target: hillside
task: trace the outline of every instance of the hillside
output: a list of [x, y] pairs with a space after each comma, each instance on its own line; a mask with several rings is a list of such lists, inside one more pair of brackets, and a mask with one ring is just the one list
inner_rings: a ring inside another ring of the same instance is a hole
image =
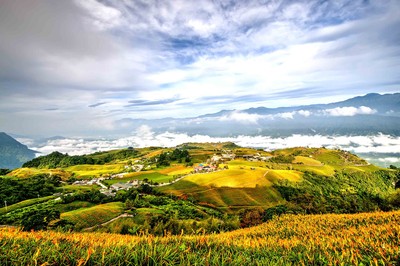
[[26, 162], [35, 158], [35, 152], [27, 148], [27, 146], [22, 144], [10, 136], [3, 132], [0, 132], [0, 168], [13, 169], [23, 166], [21, 165]]
[[400, 212], [396, 212], [344, 215], [285, 215], [258, 226], [219, 234], [184, 236], [172, 236], [156, 237], [147, 235], [135, 236], [125, 236], [112, 234], [94, 233], [24, 232], [13, 229], [0, 228], [0, 264], [11, 265], [17, 262], [22, 265], [212, 265], [399, 265], [400, 243], [398, 236], [400, 232]]
[[[0, 208], [0, 224], [23, 225], [28, 228], [64, 228], [63, 230], [84, 230], [130, 234], [152, 233], [156, 235], [204, 232], [224, 232], [261, 223], [284, 213], [310, 214], [327, 213], [353, 213], [383, 210], [394, 210], [400, 207], [400, 194], [396, 188], [400, 186], [400, 172], [395, 169], [385, 169], [374, 166], [346, 151], [321, 148], [294, 148], [271, 151], [265, 151], [242, 147], [228, 143], [187, 143], [174, 148], [153, 147], [132, 149], [124, 149], [79, 156], [56, 153], [38, 157], [24, 165], [29, 167], [16, 169], [1, 179], [0, 197], [9, 203], [7, 207]], [[25, 217], [33, 214], [44, 217], [52, 223], [35, 223], [24, 225]]]

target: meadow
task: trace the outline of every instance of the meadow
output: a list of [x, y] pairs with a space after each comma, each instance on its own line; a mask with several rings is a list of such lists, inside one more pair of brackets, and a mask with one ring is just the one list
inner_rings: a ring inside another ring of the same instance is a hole
[[119, 202], [112, 202], [110, 203], [102, 204], [86, 208], [81, 208], [67, 212], [61, 213], [61, 219], [64, 219], [75, 224], [75, 228], [78, 230], [95, 226], [101, 224], [110, 220], [120, 215], [123, 211], [123, 203]]
[[157, 237], [143, 233], [139, 236], [131, 236], [100, 233], [66, 233], [50, 231], [24, 232], [14, 228], [0, 228], [0, 265], [7, 265], [398, 265], [400, 261], [400, 211], [350, 214], [302, 215], [283, 215], [258, 226], [219, 234], [171, 236]]

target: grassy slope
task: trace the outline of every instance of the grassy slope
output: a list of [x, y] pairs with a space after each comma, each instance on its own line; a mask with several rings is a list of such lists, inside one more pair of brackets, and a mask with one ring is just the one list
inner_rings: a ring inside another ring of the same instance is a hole
[[[180, 196], [184, 195], [194, 197], [197, 201], [209, 203], [220, 208], [236, 208], [256, 206], [264, 207], [268, 207], [285, 202], [280, 193], [272, 186], [282, 180], [286, 180], [290, 182], [302, 182], [302, 172], [309, 171], [320, 175], [329, 177], [334, 175], [336, 171], [342, 171], [373, 172], [381, 169], [375, 166], [366, 164], [363, 160], [353, 155], [343, 151], [329, 150], [321, 148], [291, 148], [293, 149], [277, 150], [273, 156], [297, 154], [292, 164], [281, 164], [265, 162], [252, 162], [241, 159], [237, 159], [228, 163], [229, 170], [225, 170], [212, 173], [206, 173], [190, 175], [175, 184], [166, 187], [160, 188], [162, 191]], [[257, 151], [249, 149], [241, 149], [241, 153], [246, 154], [253, 154]]]
[[88, 233], [32, 232], [21, 232], [15, 229], [0, 229], [0, 264], [5, 265], [79, 265], [203, 265], [396, 265], [400, 263], [400, 211], [385, 213], [370, 213], [331, 215], [285, 215], [259, 226], [220, 234], [189, 236], [169, 236], [165, 237], [143, 236], [128, 236], [98, 233]]
[[110, 203], [102, 204], [87, 208], [82, 208], [75, 210], [67, 212], [61, 214], [61, 218], [75, 223], [75, 228], [79, 230], [80, 229], [91, 227], [108, 221], [116, 217], [122, 213], [124, 205], [120, 202], [114, 202]]
[[124, 168], [124, 164], [107, 164], [105, 165], [78, 165], [67, 167], [65, 170], [75, 174], [78, 178], [88, 178], [95, 177], [99, 176], [103, 174], [111, 174], [118, 173], [122, 172]]
[[111, 185], [120, 182], [126, 182], [132, 180], [142, 180], [146, 179], [151, 180], [151, 181], [160, 183], [169, 182], [172, 178], [173, 177], [163, 174], [159, 173], [155, 171], [143, 171], [145, 172], [140, 172], [130, 173], [121, 178], [117, 178], [108, 180], [105, 180], [104, 183]]
[[8, 212], [9, 212], [22, 208], [45, 202], [57, 198], [54, 196], [49, 196], [47, 197], [37, 198], [25, 200], [12, 205], [8, 206], [7, 209], [5, 207], [1, 208], [0, 209], [0, 215], [2, 215]]
[[284, 179], [296, 182], [301, 180], [301, 173], [296, 171], [288, 170], [273, 170], [257, 167], [242, 166], [235, 162], [230, 165], [228, 170], [223, 170], [212, 173], [203, 173], [190, 175], [178, 182], [174, 184], [160, 189], [166, 193], [172, 193], [176, 195], [186, 195], [191, 196], [201, 202], [210, 203], [215, 206], [225, 208], [227, 207], [234, 208], [254, 206], [269, 207], [283, 202], [282, 196], [271, 186], [278, 180]]
[[8, 176], [12, 176], [20, 178], [28, 178], [34, 175], [43, 174], [49, 174], [56, 175], [60, 176], [64, 180], [69, 178], [71, 175], [71, 173], [62, 169], [48, 169], [28, 168], [18, 168], [9, 173]]

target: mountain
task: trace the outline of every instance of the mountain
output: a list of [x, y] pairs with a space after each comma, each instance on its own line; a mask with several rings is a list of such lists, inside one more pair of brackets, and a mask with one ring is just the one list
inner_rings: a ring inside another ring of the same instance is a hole
[[[262, 115], [269, 114], [276, 114], [288, 112], [293, 112], [302, 110], [305, 111], [315, 112], [328, 110], [338, 108], [346, 108], [355, 107], [353, 108], [367, 107], [376, 112], [373, 112], [374, 114], [390, 116], [400, 116], [400, 93], [390, 94], [386, 94], [382, 95], [377, 93], [371, 93], [364, 96], [358, 96], [344, 101], [326, 104], [318, 104], [302, 106], [287, 107], [269, 108], [264, 107], [250, 108], [241, 111], [250, 114], [258, 114]], [[352, 116], [351, 112], [347, 114], [343, 113], [339, 116]], [[367, 110], [365, 108], [364, 112]], [[358, 114], [363, 114], [359, 112]]]
[[25, 145], [22, 144], [10, 136], [3, 132], [0, 132], [0, 168], [5, 168], [12, 169], [17, 168], [22, 166], [22, 164], [34, 158], [35, 158], [35, 151], [31, 150]]
[[352, 98], [344, 101], [326, 104], [318, 104], [288, 107], [270, 108], [264, 106], [240, 110], [224, 110], [214, 113], [191, 118], [146, 120], [142, 119], [123, 119], [125, 124], [129, 122], [133, 130], [143, 125], [149, 126], [157, 133], [168, 131], [177, 133], [202, 134], [212, 136], [260, 135], [269, 136], [286, 136], [294, 134], [349, 135], [360, 135], [377, 134], [400, 135], [400, 97], [400, 93], [384, 94], [371, 93], [366, 95]]

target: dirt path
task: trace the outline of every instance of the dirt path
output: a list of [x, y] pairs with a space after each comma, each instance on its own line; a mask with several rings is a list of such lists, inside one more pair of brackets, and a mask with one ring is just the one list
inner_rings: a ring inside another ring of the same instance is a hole
[[82, 231], [87, 231], [97, 227], [104, 226], [118, 219], [123, 218], [129, 217], [133, 217], [135, 216], [130, 214], [124, 213], [110, 220], [99, 225], [97, 225], [90, 227], [82, 229]]

